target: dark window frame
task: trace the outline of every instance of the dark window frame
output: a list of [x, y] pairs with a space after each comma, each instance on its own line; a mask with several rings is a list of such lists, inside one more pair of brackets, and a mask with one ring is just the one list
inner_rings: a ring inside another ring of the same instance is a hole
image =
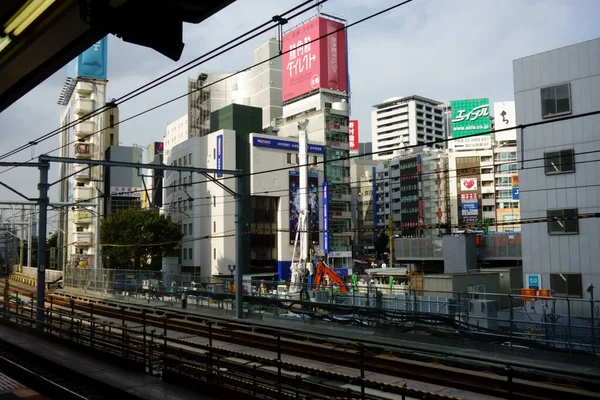
[[[544, 170], [546, 175], [555, 175], [560, 174], [575, 173], [575, 156], [574, 149], [565, 149], [554, 151], [544, 152]], [[558, 159], [558, 163], [559, 169], [557, 172], [556, 168], [557, 168], [556, 164], [552, 164], [553, 159]], [[570, 161], [563, 161], [563, 158], [567, 160], [570, 156]]]
[[572, 297], [583, 298], [583, 290], [582, 275], [579, 273], [550, 273], [550, 288], [554, 297]]
[[[573, 111], [572, 102], [571, 83], [563, 83], [540, 88], [541, 115], [543, 119], [572, 114]], [[568, 110], [559, 111], [559, 108], [565, 104], [559, 104], [560, 99], [557, 98], [557, 89], [564, 87], [562, 86], [567, 86], [568, 98]]]
[[549, 220], [547, 223], [547, 228], [548, 234], [553, 236], [558, 235], [579, 235], [579, 230], [578, 219], [562, 220], [550, 221], [550, 219], [570, 216], [574, 216], [578, 215], [578, 208], [566, 208], [564, 209], [547, 209], [547, 217]]

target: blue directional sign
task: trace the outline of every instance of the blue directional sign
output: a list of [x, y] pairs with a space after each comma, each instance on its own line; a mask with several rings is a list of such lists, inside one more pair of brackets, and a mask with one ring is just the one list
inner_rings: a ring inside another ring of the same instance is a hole
[[539, 274], [527, 274], [526, 276], [527, 288], [532, 289], [539, 289], [541, 286], [541, 275]]
[[520, 192], [518, 187], [514, 187], [513, 189], [512, 187], [512, 199], [515, 200], [519, 200], [520, 196]]

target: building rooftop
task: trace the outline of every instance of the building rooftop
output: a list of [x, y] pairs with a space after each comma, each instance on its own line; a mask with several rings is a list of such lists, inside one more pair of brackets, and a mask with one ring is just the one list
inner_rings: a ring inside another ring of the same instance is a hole
[[371, 107], [377, 108], [381, 108], [386, 107], [392, 105], [396, 103], [407, 102], [411, 100], [418, 100], [423, 102], [430, 103], [436, 105], [443, 105], [443, 102], [416, 95], [410, 95], [412, 96], [400, 97], [393, 97], [385, 100], [379, 104], [374, 105]]

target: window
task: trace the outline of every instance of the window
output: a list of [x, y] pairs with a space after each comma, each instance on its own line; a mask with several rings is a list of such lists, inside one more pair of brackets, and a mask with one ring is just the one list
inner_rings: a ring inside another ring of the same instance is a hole
[[189, 223], [188, 228], [189, 235], [193, 235], [193, 228], [192, 223]]
[[216, 260], [216, 248], [213, 248], [213, 259]]
[[216, 207], [216, 196], [213, 196], [213, 207]]
[[[547, 210], [547, 219], [556, 219], [547, 223], [548, 230], [548, 234], [552, 235], [567, 234], [578, 234], [578, 220], [570, 217], [578, 216], [578, 209], [576, 208], [569, 209]], [[571, 218], [569, 219], [561, 219], [562, 218]]]
[[570, 173], [575, 171], [574, 158], [574, 149], [567, 149], [569, 150], [564, 150], [552, 152], [548, 152], [544, 153], [544, 157], [545, 173], [548, 175], [555, 174]]
[[182, 257], [183, 255], [183, 260], [187, 260], [187, 249], [184, 248], [182, 252], [183, 253]]
[[547, 118], [562, 115], [569, 114], [572, 112], [571, 105], [571, 88], [569, 83], [543, 88], [541, 90], [541, 98], [542, 118]]
[[559, 273], [555, 274], [550, 274], [550, 287], [553, 292], [554, 296], [582, 297], [583, 292], [582, 287], [581, 274], [564, 274]]
[[213, 221], [213, 233], [217, 232], [216, 231], [216, 221]]
[[191, 260], [193, 259], [193, 250], [194, 249], [190, 248], [188, 250], [188, 259]]
[[292, 155], [291, 153], [287, 153], [287, 162], [288, 164], [292, 164]]

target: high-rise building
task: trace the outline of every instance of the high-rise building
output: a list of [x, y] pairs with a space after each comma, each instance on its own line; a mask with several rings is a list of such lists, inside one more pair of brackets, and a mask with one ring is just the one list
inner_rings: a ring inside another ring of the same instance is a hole
[[[402, 147], [430, 144], [434, 141], [445, 139], [446, 135], [443, 123], [443, 116], [444, 108], [442, 102], [415, 95], [406, 97], [394, 97], [375, 105], [371, 116], [373, 152], [373, 159], [378, 160], [392, 159], [397, 154], [401, 154]], [[446, 144], [442, 142], [431, 146], [438, 148], [444, 148]]]
[[354, 235], [352, 244], [353, 252], [353, 257], [371, 256], [374, 249], [374, 221], [376, 220], [374, 211], [375, 203], [373, 200], [375, 195], [374, 185], [375, 167], [378, 162], [367, 159], [353, 158], [350, 163], [351, 185], [351, 192], [352, 194], [351, 205]]
[[501, 119], [501, 123], [498, 127], [499, 132], [490, 133], [495, 127], [495, 118], [491, 117], [489, 99], [484, 98], [452, 101], [447, 109], [450, 116], [451, 139], [448, 143], [449, 154], [448, 158], [449, 198], [451, 213], [451, 223], [455, 230], [461, 231], [468, 227], [483, 230], [502, 232], [520, 231], [520, 226], [511, 224], [520, 219], [516, 138], [514, 111], [514, 102], [495, 103], [495, 112]]
[[[102, 190], [104, 194], [104, 206], [103, 215], [106, 216], [127, 209], [137, 209], [142, 207], [142, 197], [144, 190], [142, 180], [138, 170], [132, 168], [116, 167], [106, 167], [104, 177], [104, 186]], [[134, 163], [142, 163], [143, 149], [139, 147], [119, 146], [110, 146], [106, 151], [105, 156], [105, 160], [112, 161]]]
[[[322, 243], [316, 249], [325, 254], [330, 265], [335, 268], [352, 268], [352, 224], [349, 151], [350, 147], [349, 132], [350, 120], [347, 87], [348, 89], [347, 39], [345, 30], [341, 30], [346, 22], [329, 16], [320, 15], [285, 33], [283, 40], [283, 48], [290, 51], [282, 56], [283, 70], [282, 88], [283, 98], [283, 117], [276, 122], [279, 136], [298, 137], [298, 123], [308, 119], [308, 139], [325, 147], [324, 179], [328, 187], [328, 213], [323, 215], [328, 229]], [[323, 39], [313, 43], [309, 42], [319, 37]], [[325, 35], [338, 30], [336, 34]]]
[[262, 128], [268, 127], [274, 119], [282, 116], [281, 62], [279, 58], [264, 62], [279, 55], [279, 41], [275, 39], [269, 39], [254, 50], [254, 63], [259, 65], [230, 77], [230, 73], [207, 73], [201, 72], [197, 77], [188, 79], [188, 113], [169, 125], [164, 139], [165, 147], [165, 155], [167, 156], [172, 147], [190, 137], [207, 135], [211, 130], [210, 116], [212, 112], [219, 110], [231, 104], [236, 104], [262, 108]]
[[381, 161], [376, 168], [376, 228], [387, 229], [390, 219], [394, 233], [403, 237], [433, 237], [448, 232], [449, 210], [448, 203], [448, 150], [423, 147], [404, 150], [393, 159]]
[[[67, 68], [68, 76], [59, 99], [59, 104], [67, 106], [61, 117], [60, 123], [63, 128], [60, 135], [60, 157], [86, 159], [104, 159], [105, 151], [110, 145], [118, 143], [118, 108], [112, 107], [83, 121], [77, 121], [82, 117], [106, 106], [107, 60], [107, 40], [105, 37], [73, 61]], [[82, 164], [61, 164], [59, 174], [62, 180], [59, 187], [59, 200], [72, 205], [61, 209], [59, 224], [59, 265], [97, 267], [98, 243], [98, 231], [104, 208], [101, 183], [104, 179], [104, 167], [88, 167]], [[86, 203], [86, 206], [79, 206], [78, 203]], [[93, 208], [90, 203], [96, 204]]]
[[[553, 297], [567, 296], [589, 298], [600, 285], [598, 233], [600, 229], [600, 218], [572, 218], [579, 215], [600, 212], [600, 175], [598, 171], [597, 154], [600, 150], [600, 139], [597, 128], [600, 124], [600, 114], [557, 122], [552, 121], [561, 116], [577, 115], [597, 111], [600, 97], [600, 38], [513, 60], [513, 67], [517, 124], [547, 123], [522, 129], [518, 139], [519, 169], [521, 212], [521, 219], [549, 218], [551, 222], [522, 225], [522, 248], [524, 280], [526, 287], [550, 288]], [[594, 313], [590, 309], [590, 302], [584, 301], [570, 307], [571, 313], [588, 317]], [[565, 220], [551, 220], [562, 217], [569, 218]]]

